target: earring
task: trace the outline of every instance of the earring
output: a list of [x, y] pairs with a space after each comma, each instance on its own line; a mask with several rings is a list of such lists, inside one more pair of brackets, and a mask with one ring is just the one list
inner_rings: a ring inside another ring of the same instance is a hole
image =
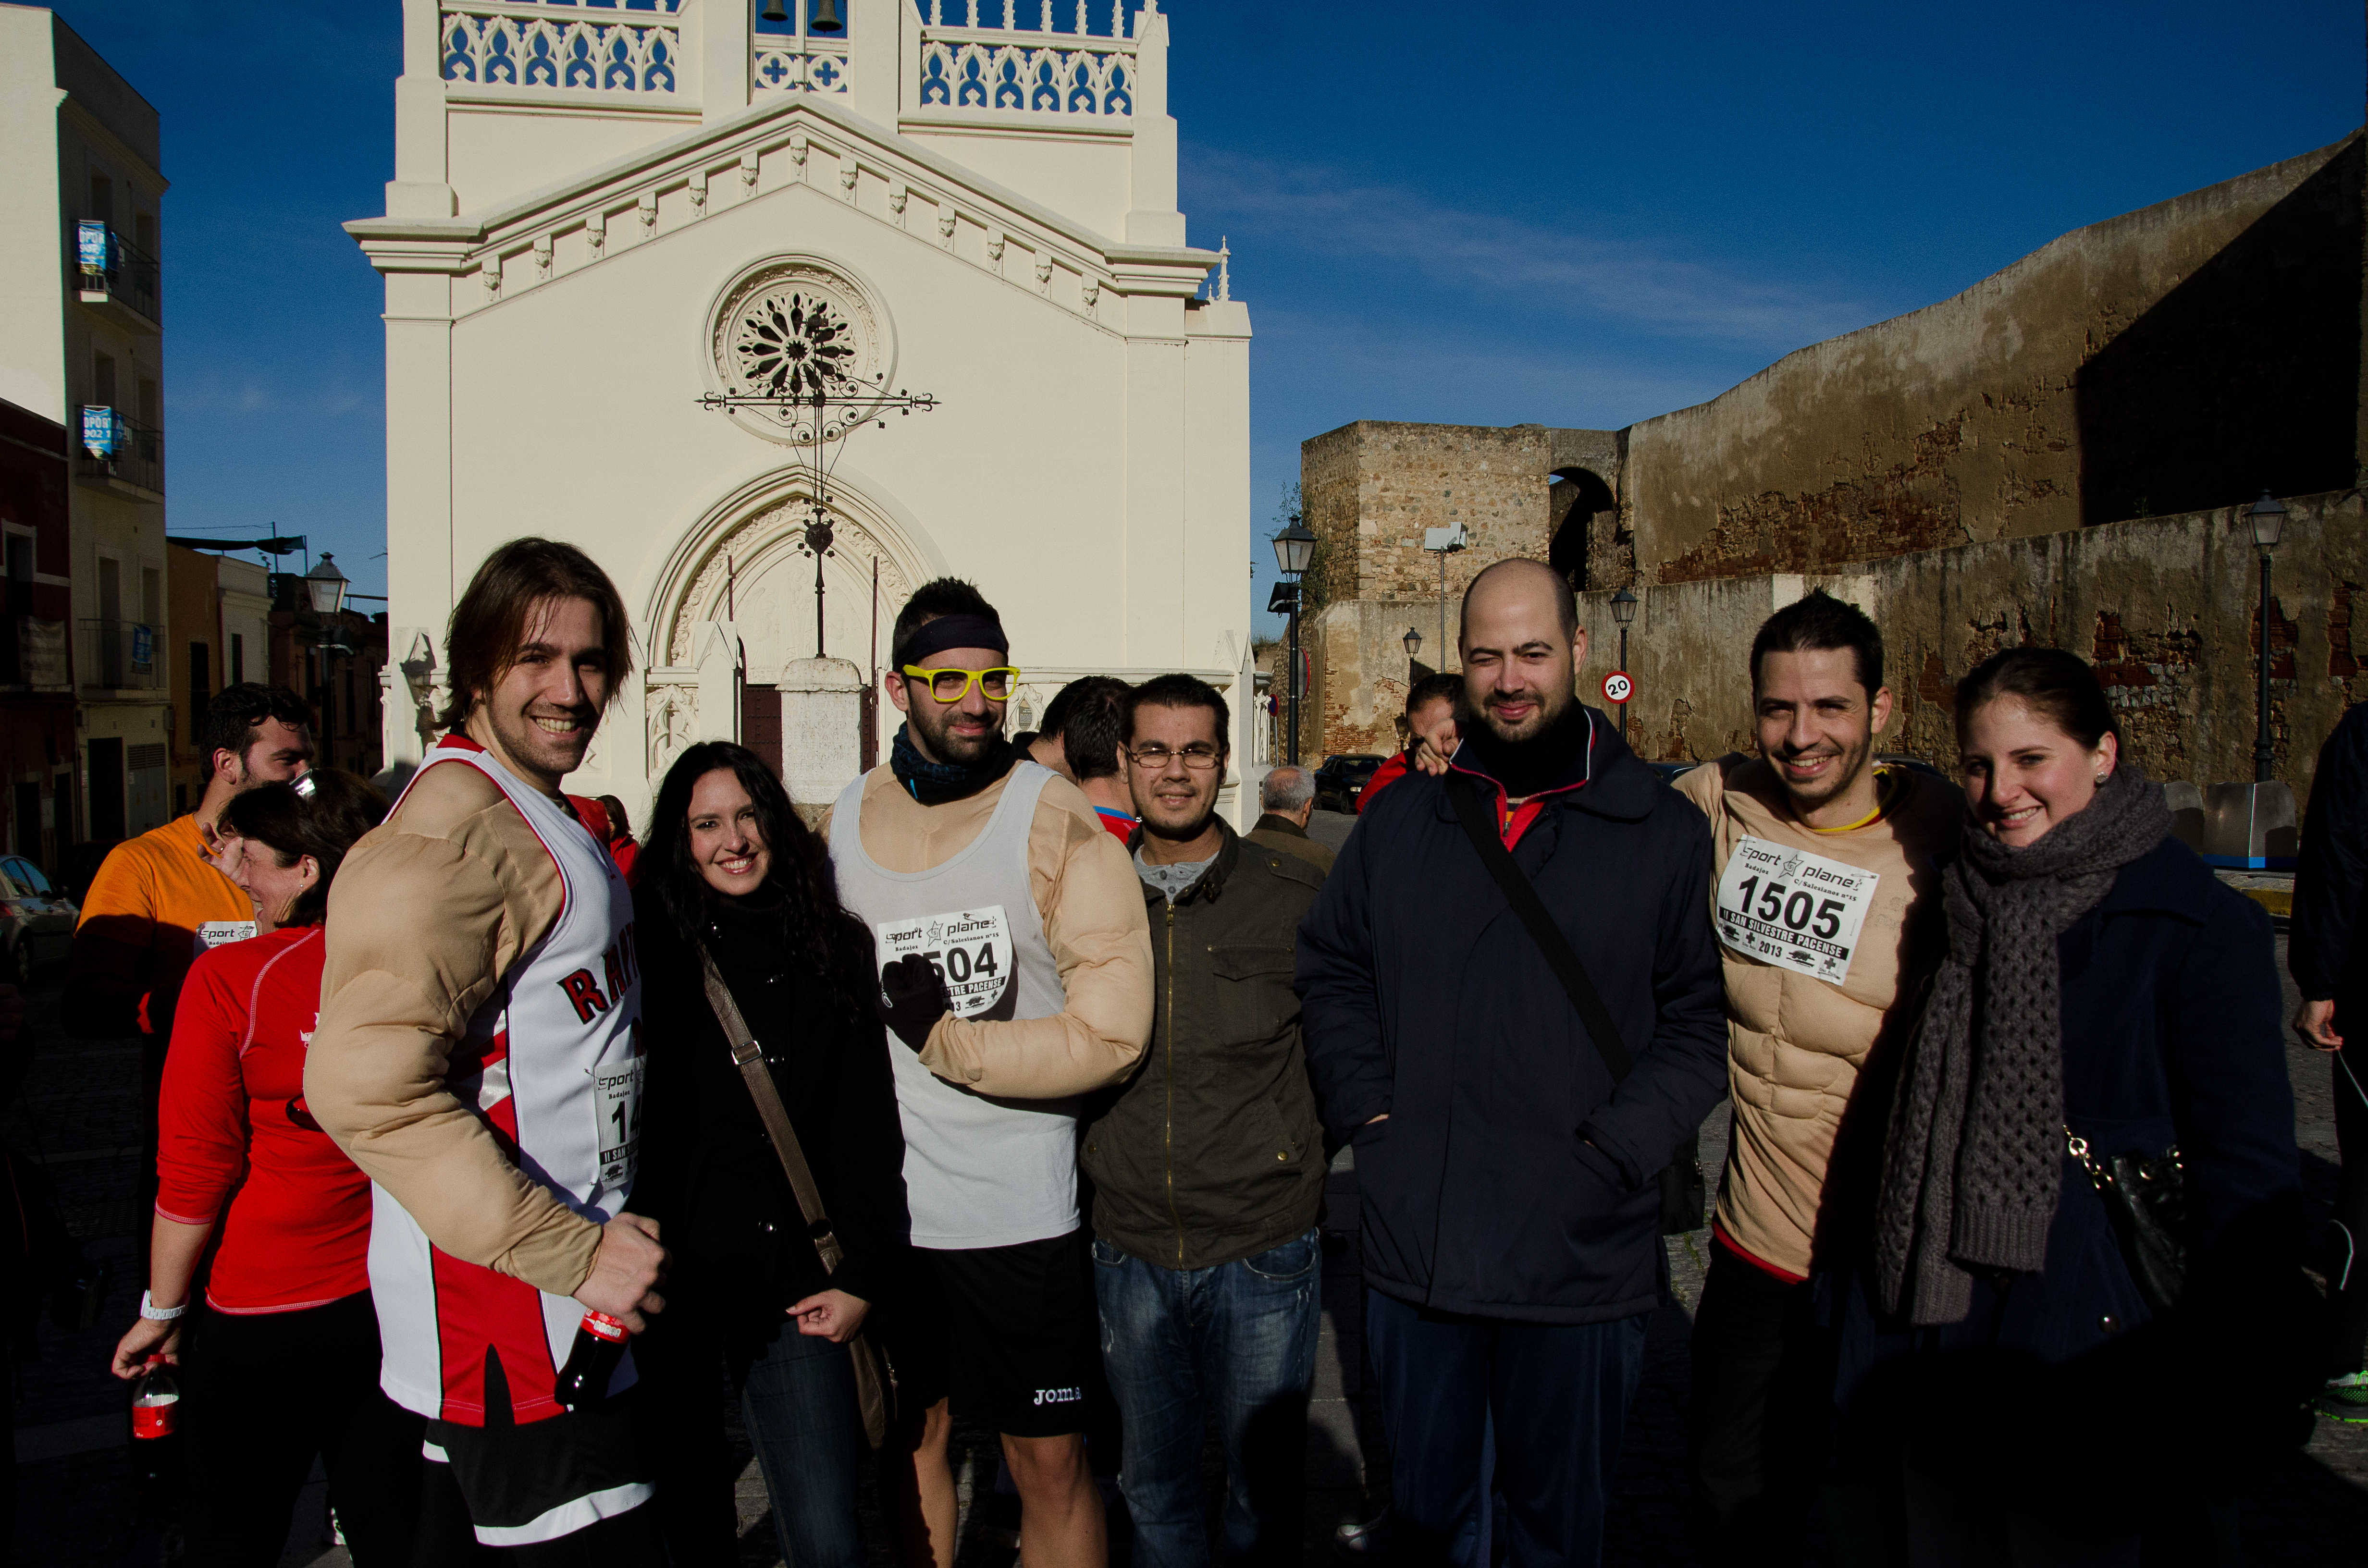
[[2100, 774], [2096, 776], [2095, 782], [2098, 787], [2102, 787], [2108, 783], [2111, 778], [2111, 774]]

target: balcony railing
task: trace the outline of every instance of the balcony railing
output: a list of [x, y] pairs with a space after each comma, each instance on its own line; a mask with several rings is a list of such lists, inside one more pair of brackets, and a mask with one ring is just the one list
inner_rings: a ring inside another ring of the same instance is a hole
[[112, 408], [87, 404], [83, 408], [82, 446], [77, 463], [78, 476], [85, 482], [119, 487], [129, 486], [161, 496], [164, 492], [163, 435], [160, 431], [129, 418]]
[[81, 221], [76, 226], [76, 256], [82, 300], [88, 304], [119, 306], [156, 326], [161, 326], [158, 264], [153, 256], [125, 239], [103, 221]]
[[164, 687], [166, 675], [162, 630], [146, 624], [117, 619], [85, 619], [80, 623], [82, 648], [78, 664], [84, 687], [106, 689], [154, 689]]

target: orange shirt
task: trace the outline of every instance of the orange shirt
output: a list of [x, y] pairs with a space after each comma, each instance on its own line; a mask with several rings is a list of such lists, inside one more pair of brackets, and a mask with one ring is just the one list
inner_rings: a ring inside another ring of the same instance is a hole
[[78, 991], [97, 1003], [96, 992], [136, 995], [140, 1029], [161, 1040], [170, 1037], [174, 1008], [185, 977], [198, 955], [210, 948], [256, 935], [255, 910], [249, 896], [213, 866], [194, 815], [186, 815], [110, 849], [85, 896], [76, 931], [69, 1002]]

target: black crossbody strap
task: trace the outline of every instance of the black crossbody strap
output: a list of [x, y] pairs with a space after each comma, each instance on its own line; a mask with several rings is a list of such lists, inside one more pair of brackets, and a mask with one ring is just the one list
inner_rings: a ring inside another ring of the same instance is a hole
[[1588, 1032], [1615, 1084], [1623, 1080], [1632, 1071], [1633, 1062], [1608, 1011], [1580, 961], [1531, 883], [1515, 863], [1495, 827], [1487, 820], [1486, 809], [1469, 776], [1451, 771], [1445, 778], [1446, 792], [1481, 858], [1560, 982]]

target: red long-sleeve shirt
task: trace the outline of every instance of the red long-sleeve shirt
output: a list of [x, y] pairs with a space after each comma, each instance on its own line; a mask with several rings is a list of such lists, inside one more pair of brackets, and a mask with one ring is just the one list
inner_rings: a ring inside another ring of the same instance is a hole
[[318, 1017], [324, 954], [320, 926], [290, 927], [209, 950], [192, 965], [179, 997], [161, 1090], [157, 1213], [185, 1224], [222, 1223], [222, 1244], [206, 1287], [209, 1305], [226, 1313], [263, 1313], [318, 1306], [366, 1290], [370, 1199], [368, 1180], [313, 1121], [302, 1098], [305, 1055]]

